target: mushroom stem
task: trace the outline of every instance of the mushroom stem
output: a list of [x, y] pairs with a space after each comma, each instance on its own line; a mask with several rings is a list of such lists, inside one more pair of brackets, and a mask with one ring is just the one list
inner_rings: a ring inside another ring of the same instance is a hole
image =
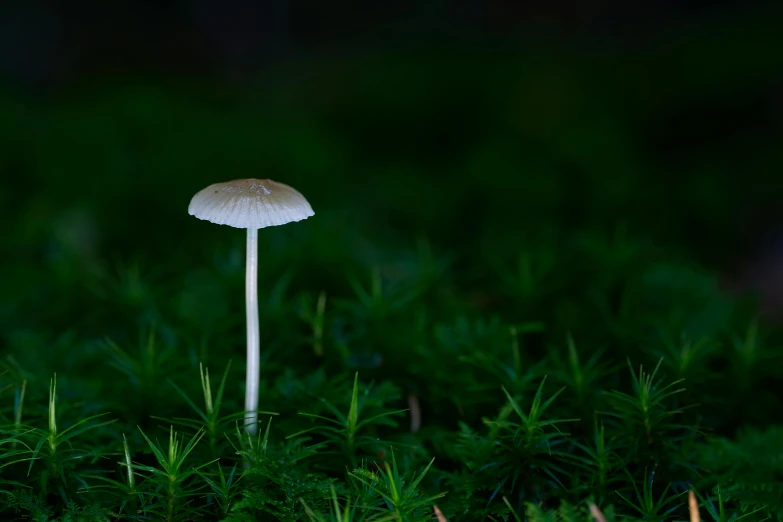
[[246, 273], [246, 307], [247, 341], [246, 387], [245, 408], [245, 431], [250, 434], [256, 434], [257, 428], [260, 369], [260, 346], [257, 277], [258, 253], [258, 229], [248, 227], [247, 232]]

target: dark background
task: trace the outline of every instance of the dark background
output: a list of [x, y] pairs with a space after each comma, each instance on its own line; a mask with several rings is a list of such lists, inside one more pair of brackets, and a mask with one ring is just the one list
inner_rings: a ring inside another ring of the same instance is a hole
[[[723, 299], [724, 290], [760, 289], [768, 318], [783, 318], [783, 3], [719, 2], [539, 1], [256, 2], [235, 0], [75, 2], [0, 1], [0, 403], [0, 418], [13, 412], [11, 391], [28, 381], [24, 421], [44, 426], [50, 381], [56, 373], [60, 425], [108, 412], [120, 422], [73, 439], [96, 456], [118, 455], [121, 432], [141, 462], [152, 463], [140, 431], [165, 437], [159, 418], [192, 418], [193, 413], [168, 381], [199, 397], [198, 365], [228, 376], [223, 414], [241, 411], [245, 348], [245, 232], [195, 219], [186, 212], [192, 196], [212, 183], [250, 177], [275, 179], [303, 192], [316, 216], [259, 232], [259, 289], [262, 408], [278, 412], [269, 441], [289, 460], [288, 436], [310, 425], [297, 412], [331, 415], [315, 396], [346, 408], [355, 370], [363, 384], [373, 381], [377, 408], [407, 409], [407, 393], [420, 397], [424, 429], [414, 436], [402, 425], [398, 440], [429, 447], [443, 470], [430, 486], [433, 491], [464, 490], [466, 481], [503, 484], [523, 461], [512, 451], [509, 468], [464, 462], [479, 452], [457, 440], [484, 440], [505, 455], [495, 437], [463, 439], [458, 421], [484, 434], [484, 419], [506, 403], [498, 388], [531, 400], [537, 385], [568, 388], [542, 419], [583, 419], [570, 441], [591, 439], [595, 414], [611, 408], [619, 416], [607, 439], [625, 445], [623, 466], [640, 479], [655, 454], [657, 488], [701, 476], [704, 488], [747, 480], [750, 501], [777, 511], [779, 471], [768, 457], [765, 440], [746, 430], [733, 458], [724, 439], [696, 460], [681, 423], [730, 437], [751, 427], [765, 428], [783, 416], [780, 339], [755, 325], [753, 303]], [[662, 365], [655, 384], [658, 430], [654, 449], [648, 422], [609, 400], [606, 390], [634, 390], [635, 368], [654, 369]], [[550, 495], [533, 474], [511, 480], [518, 502]], [[16, 479], [42, 488], [49, 470], [31, 474], [24, 461], [16, 466]], [[453, 509], [491, 508], [481, 492], [452, 501]], [[315, 302], [327, 294], [322, 336], [316, 339]], [[60, 487], [47, 490], [50, 507], [68, 502]], [[675, 379], [685, 379], [688, 395], [668, 397]], [[691, 403], [703, 405], [672, 421], [665, 420]], [[73, 461], [73, 472], [94, 467], [86, 458]], [[519, 357], [509, 349], [509, 326], [520, 347]], [[106, 471], [118, 461], [113, 456], [96, 464]], [[306, 473], [335, 460], [323, 455]], [[67, 488], [85, 485], [75, 474]], [[425, 466], [410, 459], [407, 471]]]
[[749, 2], [546, 2], [410, 1], [377, 3], [206, 1], [185, 2], [4, 2], [0, 10], [0, 206], [3, 224], [2, 264], [7, 271], [5, 320], [42, 298], [29, 287], [45, 270], [78, 281], [77, 268], [111, 256], [160, 259], [202, 237], [225, 238], [226, 231], [196, 223], [186, 212], [188, 199], [206, 184], [242, 177], [269, 177], [291, 184], [306, 194], [321, 219], [318, 231], [354, 247], [357, 256], [370, 255], [364, 240], [387, 252], [421, 234], [446, 248], [481, 250], [488, 244], [514, 246], [524, 237], [560, 228], [626, 226], [635, 235], [668, 244], [720, 272], [732, 288], [761, 285], [774, 305], [775, 238], [782, 222], [783, 8]]

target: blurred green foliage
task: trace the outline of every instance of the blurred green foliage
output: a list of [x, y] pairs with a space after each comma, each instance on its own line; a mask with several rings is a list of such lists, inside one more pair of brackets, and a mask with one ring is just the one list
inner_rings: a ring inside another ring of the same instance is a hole
[[[754, 134], [725, 148], [716, 142], [694, 146], [710, 121], [694, 126], [683, 107], [751, 98], [779, 79], [780, 31], [761, 17], [672, 35], [658, 46], [629, 53], [505, 52], [418, 50], [282, 66], [242, 93], [149, 83], [112, 85], [41, 101], [9, 93], [0, 98], [0, 203], [4, 237], [0, 247], [0, 346], [3, 355], [0, 388], [0, 477], [5, 517], [70, 520], [149, 519], [303, 520], [425, 520], [434, 500], [449, 520], [583, 520], [587, 498], [626, 516], [686, 516], [680, 495], [692, 486], [717, 506], [718, 486], [731, 515], [761, 511], [780, 520], [777, 465], [768, 455], [783, 450], [773, 424], [782, 416], [780, 335], [757, 323], [754, 306], [724, 296], [715, 265], [733, 262], [749, 236], [736, 208], [779, 173], [783, 158], [773, 135]], [[316, 209], [314, 218], [260, 233], [261, 408], [278, 414], [257, 441], [244, 440], [230, 420], [241, 409], [244, 343], [244, 236], [240, 231], [196, 220], [186, 214], [189, 197], [208, 184], [243, 177], [276, 178], [302, 191]], [[205, 389], [201, 363], [228, 383], [215, 411], [199, 410]], [[403, 420], [412, 399], [420, 403], [422, 429], [414, 434]], [[37, 446], [68, 429], [74, 445]], [[321, 295], [327, 296], [323, 317], [314, 312]], [[47, 401], [50, 379], [57, 373], [57, 391]], [[99, 413], [113, 424], [86, 422]]]

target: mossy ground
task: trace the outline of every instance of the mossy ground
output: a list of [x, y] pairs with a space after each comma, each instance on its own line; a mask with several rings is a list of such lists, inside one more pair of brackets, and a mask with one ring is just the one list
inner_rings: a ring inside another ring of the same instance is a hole
[[[596, 502], [608, 517], [658, 520], [687, 518], [687, 491], [698, 492], [704, 519], [779, 518], [783, 508], [780, 377], [783, 373], [779, 334], [759, 323], [754, 305], [726, 296], [708, 259], [720, 250], [720, 237], [689, 241], [692, 230], [719, 230], [736, 243], [725, 208], [737, 192], [728, 180], [702, 191], [710, 172], [686, 165], [692, 186], [672, 195], [656, 165], [627, 133], [629, 97], [591, 94], [604, 104], [580, 104], [549, 114], [519, 93], [501, 90], [508, 61], [469, 63], [489, 87], [476, 95], [476, 115], [465, 111], [463, 97], [440, 88], [461, 77], [457, 69], [410, 69], [388, 57], [376, 70], [363, 63], [348, 90], [322, 81], [316, 96], [308, 86], [214, 97], [168, 87], [107, 88], [85, 98], [35, 102], [8, 95], [2, 100], [9, 139], [4, 142], [2, 203], [7, 219], [2, 246], [0, 444], [1, 516], [5, 519], [64, 520], [164, 519], [171, 520], [422, 520], [433, 518], [434, 503], [448, 520], [588, 520], [587, 501]], [[261, 231], [259, 280], [262, 345], [261, 436], [249, 442], [235, 427], [244, 400], [244, 237], [240, 231], [195, 220], [185, 212], [190, 197], [207, 184], [242, 177], [267, 177], [289, 183], [307, 195], [317, 214], [308, 221]], [[396, 68], [400, 78], [424, 78], [414, 87], [382, 90], [378, 73]], [[611, 75], [611, 68], [596, 66], [589, 76]], [[542, 65], [539, 57], [523, 63], [533, 73]], [[418, 429], [412, 429], [412, 408], [420, 413]]]

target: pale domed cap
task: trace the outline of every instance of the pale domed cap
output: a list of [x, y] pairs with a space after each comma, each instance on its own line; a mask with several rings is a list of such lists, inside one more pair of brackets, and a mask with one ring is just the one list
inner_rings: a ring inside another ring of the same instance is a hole
[[197, 193], [190, 202], [188, 213], [200, 219], [237, 228], [264, 228], [302, 220], [314, 215], [311, 206], [301, 194], [290, 186], [267, 179], [242, 179], [211, 185]]

